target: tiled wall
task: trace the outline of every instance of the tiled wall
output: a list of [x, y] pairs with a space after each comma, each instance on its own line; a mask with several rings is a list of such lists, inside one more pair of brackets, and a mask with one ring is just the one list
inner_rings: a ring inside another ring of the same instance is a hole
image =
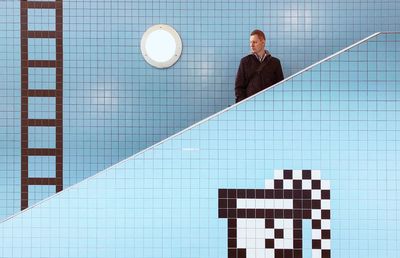
[[[248, 33], [257, 26], [266, 32], [268, 49], [282, 61], [285, 75], [288, 76], [358, 40], [378, 31], [399, 31], [400, 2], [396, 1], [308, 1], [186, 1], [72, 0], [64, 0], [64, 184], [69, 186], [129, 156], [234, 103], [233, 88], [234, 78], [240, 58], [248, 52]], [[19, 0], [2, 0], [0, 7], [0, 218], [10, 215], [20, 209], [20, 33]], [[174, 67], [164, 70], [154, 69], [144, 62], [139, 49], [140, 37], [150, 25], [164, 23], [171, 25], [180, 33], [183, 43], [183, 55]], [[29, 29], [54, 29], [54, 10], [32, 10], [28, 12]], [[54, 84], [51, 70], [30, 71], [31, 87], [50, 87]], [[34, 58], [43, 58], [51, 55], [51, 42], [39, 42], [31, 41], [28, 46], [37, 50]], [[36, 114], [53, 115], [54, 104], [40, 100]], [[52, 166], [35, 160], [35, 166], [50, 172]], [[44, 196], [54, 193], [43, 188], [36, 190]], [[51, 144], [53, 139], [42, 136], [41, 141]]]
[[[303, 253], [303, 257], [327, 257], [327, 253], [336, 258], [393, 258], [399, 255], [399, 175], [400, 91], [398, 87], [400, 70], [400, 34], [381, 34], [281, 84], [219, 114], [197, 125], [86, 180], [0, 224], [0, 256], [5, 257], [200, 257], [231, 257], [239, 246], [238, 254], [246, 253], [246, 257], [266, 257], [273, 252], [278, 258], [280, 251], [293, 244], [295, 254]], [[278, 254], [270, 248], [270, 228], [278, 229], [275, 234], [284, 234], [284, 241], [276, 235], [272, 243]], [[265, 233], [265, 246], [259, 245], [260, 234]], [[264, 224], [254, 218], [266, 218]], [[325, 252], [318, 250], [319, 244]]]

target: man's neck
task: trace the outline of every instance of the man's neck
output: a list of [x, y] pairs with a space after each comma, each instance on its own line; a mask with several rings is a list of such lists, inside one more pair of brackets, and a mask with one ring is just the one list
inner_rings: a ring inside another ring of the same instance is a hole
[[254, 53], [260, 58], [262, 58], [266, 52], [264, 48], [263, 50], [257, 53]]
[[264, 49], [263, 51], [261, 51], [257, 53], [254, 52], [253, 54], [254, 54], [259, 61], [259, 62], [263, 62], [264, 58], [265, 59], [267, 53]]

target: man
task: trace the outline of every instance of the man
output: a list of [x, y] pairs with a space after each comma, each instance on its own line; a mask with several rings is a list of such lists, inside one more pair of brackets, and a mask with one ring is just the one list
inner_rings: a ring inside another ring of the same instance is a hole
[[240, 65], [237, 74], [235, 85], [236, 102], [239, 102], [244, 99], [279, 82], [284, 78], [281, 65], [279, 59], [272, 57], [270, 53], [265, 48], [265, 34], [260, 30], [254, 30], [250, 36], [250, 45], [252, 53], [241, 59]]

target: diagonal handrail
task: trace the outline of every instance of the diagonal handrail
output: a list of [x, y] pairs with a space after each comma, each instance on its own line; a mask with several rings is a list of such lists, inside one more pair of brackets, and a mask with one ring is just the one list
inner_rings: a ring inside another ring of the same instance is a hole
[[254, 98], [258, 95], [266, 91], [276, 87], [293, 78], [309, 70], [322, 63], [332, 59], [337, 56], [363, 43], [368, 41], [373, 38], [383, 34], [400, 34], [400, 32], [396, 32], [377, 32], [347, 47], [317, 62], [307, 67], [291, 76], [276, 84], [258, 93], [228, 107], [188, 127], [151, 146], [131, 156], [126, 158], [107, 168], [79, 182], [64, 189], [64, 190], [46, 198], [38, 202], [24, 210], [16, 213], [4, 219], [0, 223], [7, 221], [33, 208], [50, 199], [54, 198], [63, 192], [78, 186], [89, 180], [93, 179], [101, 175], [111, 169], [129, 160], [141, 155], [143, 153], [153, 149], [161, 145], [165, 142], [170, 140], [206, 122], [211, 120], [216, 117], [226, 112], [235, 108], [242, 103], [246, 102]]

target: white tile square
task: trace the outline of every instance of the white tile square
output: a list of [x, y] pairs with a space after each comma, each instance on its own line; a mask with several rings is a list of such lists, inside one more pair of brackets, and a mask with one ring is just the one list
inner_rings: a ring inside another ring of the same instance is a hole
[[311, 196], [313, 200], [320, 200], [321, 198], [321, 190], [312, 190], [311, 193], [312, 196]]
[[330, 210], [331, 206], [330, 208], [330, 200], [321, 200], [321, 209], [324, 210]]
[[274, 239], [275, 237], [274, 233], [274, 229], [265, 229], [265, 239]]
[[246, 203], [245, 207], [248, 209], [255, 209], [256, 207], [256, 199], [244, 199]]
[[312, 219], [321, 219], [321, 210], [313, 210], [311, 211], [312, 213]]
[[265, 249], [265, 254], [264, 258], [273, 258], [275, 257], [275, 253], [274, 249]]
[[308, 190], [312, 188], [311, 180], [302, 180], [302, 189], [306, 189]]
[[244, 238], [238, 238], [237, 241], [237, 247], [240, 248], [246, 248], [246, 239]]
[[321, 220], [321, 229], [330, 229], [330, 220]]
[[256, 258], [256, 250], [253, 248], [247, 248], [246, 251], [246, 257], [249, 258]]
[[264, 230], [265, 228], [265, 220], [263, 219], [255, 219], [255, 225], [256, 229], [259, 229]]
[[330, 181], [328, 180], [321, 180], [321, 189], [325, 190], [329, 190], [330, 188]]
[[312, 249], [312, 258], [322, 258], [322, 254], [321, 250]]
[[331, 248], [331, 241], [328, 239], [323, 239], [321, 242], [321, 249], [328, 250], [332, 249]]
[[255, 236], [258, 240], [258, 238], [265, 238], [265, 229], [261, 228], [257, 228], [256, 230], [255, 228], [256, 234]]
[[265, 189], [274, 189], [274, 180], [265, 180]]
[[283, 179], [283, 170], [274, 170], [274, 179]]
[[257, 239], [256, 240], [256, 244], [255, 248], [260, 249], [265, 249], [265, 238], [259, 238]]
[[284, 229], [284, 238], [287, 239], [292, 239], [293, 241], [293, 229], [286, 229], [288, 228]]
[[255, 250], [256, 256], [256, 258], [264, 258], [265, 254], [264, 249], [259, 248], [261, 249], [257, 249]]
[[284, 222], [284, 228], [292, 229], [293, 227], [293, 220], [291, 219], [285, 219], [283, 220]]
[[256, 248], [256, 239], [254, 238], [247, 238], [246, 241], [246, 249], [252, 249]]
[[312, 229], [312, 239], [318, 240], [316, 239], [321, 239], [321, 230], [319, 229]]
[[283, 249], [284, 247], [284, 239], [275, 239], [274, 244], [275, 249]]
[[293, 179], [301, 180], [302, 178], [302, 170], [294, 170], [293, 173]]
[[321, 179], [321, 171], [319, 170], [313, 170], [312, 169], [311, 174], [312, 179], [317, 180]]
[[287, 249], [293, 249], [293, 239], [286, 239], [282, 240], [284, 241], [284, 248]]
[[246, 233], [246, 238], [250, 239], [248, 238], [255, 239], [256, 237], [256, 232], [255, 228], [247, 228]]
[[247, 227], [247, 223], [246, 220], [248, 219], [237, 219], [237, 228], [239, 229], [243, 229]]
[[247, 219], [246, 227], [249, 229], [255, 229], [256, 227], [256, 223], [255, 219]]
[[247, 238], [247, 233], [245, 228], [243, 229], [237, 229], [237, 236], [238, 240], [240, 238], [244, 239]]
[[282, 219], [275, 219], [274, 221], [274, 225], [276, 229], [283, 229], [284, 227], [284, 220]]
[[293, 189], [293, 180], [283, 180], [283, 188], [286, 189]]

